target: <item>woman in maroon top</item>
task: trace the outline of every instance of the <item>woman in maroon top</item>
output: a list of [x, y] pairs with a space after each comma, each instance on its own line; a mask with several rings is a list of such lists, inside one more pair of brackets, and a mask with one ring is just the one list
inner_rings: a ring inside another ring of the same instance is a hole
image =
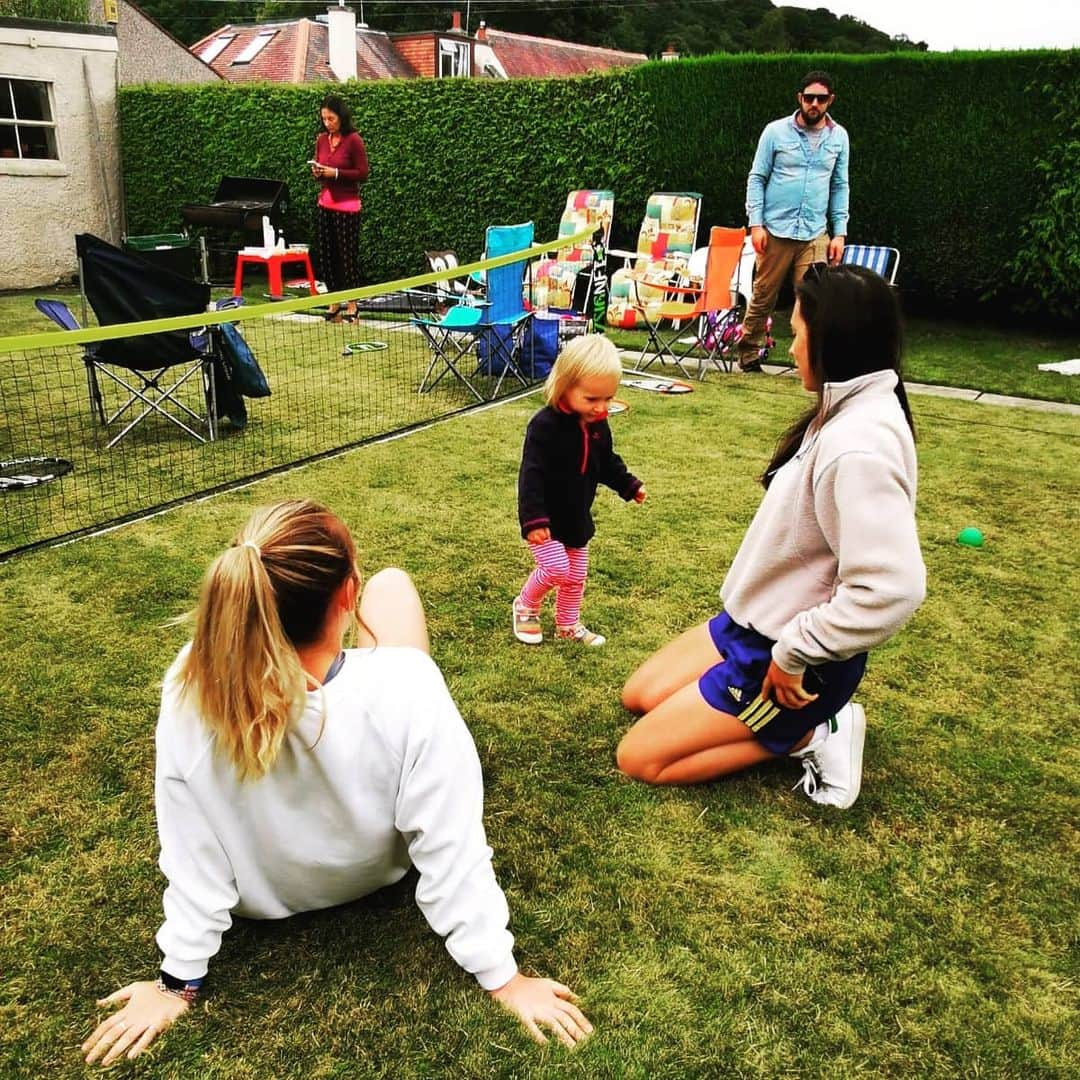
[[[320, 109], [322, 129], [317, 137], [312, 176], [321, 181], [317, 213], [317, 232], [321, 275], [330, 292], [360, 287], [359, 245], [359, 225], [361, 204], [358, 185], [367, 179], [369, 170], [365, 144], [353, 125], [348, 107], [340, 97], [331, 94], [323, 99]], [[344, 314], [339, 304], [331, 305], [327, 317], [331, 321], [355, 321], [356, 303], [348, 302]]]

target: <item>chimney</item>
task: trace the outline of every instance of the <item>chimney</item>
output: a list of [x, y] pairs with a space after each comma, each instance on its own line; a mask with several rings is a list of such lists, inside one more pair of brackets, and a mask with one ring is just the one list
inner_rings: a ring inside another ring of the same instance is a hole
[[461, 16], [460, 10], [454, 10], [452, 13], [452, 26], [451, 24], [450, 32], [462, 33]]
[[356, 15], [354, 9], [346, 7], [342, 1], [338, 6], [331, 6], [327, 10], [329, 65], [339, 81], [344, 82], [357, 77]]
[[661, 55], [660, 59], [663, 61], [674, 61], [679, 59], [680, 55], [674, 43], [670, 43], [665, 51]]
[[478, 42], [486, 41], [486, 22], [481, 19], [475, 37]]

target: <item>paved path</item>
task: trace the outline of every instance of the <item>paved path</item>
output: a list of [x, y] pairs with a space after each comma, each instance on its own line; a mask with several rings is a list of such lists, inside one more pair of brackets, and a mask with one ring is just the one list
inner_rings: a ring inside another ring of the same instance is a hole
[[[1076, 416], [1080, 417], [1080, 405], [1068, 403], [996, 394], [972, 389], [918, 383], [906, 380], [905, 385], [912, 394], [926, 395], [950, 398], [985, 404]], [[663, 377], [675, 377], [680, 373], [674, 365], [654, 365], [645, 373]], [[794, 376], [794, 369], [790, 367], [766, 364], [763, 371], [769, 375]], [[621, 350], [621, 359], [632, 365], [638, 361], [640, 354], [638, 350]]]

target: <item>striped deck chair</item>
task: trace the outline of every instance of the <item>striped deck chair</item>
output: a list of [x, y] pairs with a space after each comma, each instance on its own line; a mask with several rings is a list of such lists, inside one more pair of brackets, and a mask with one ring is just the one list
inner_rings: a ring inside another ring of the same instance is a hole
[[853, 244], [845, 246], [841, 260], [842, 264], [858, 265], [874, 271], [884, 278], [890, 285], [894, 285], [900, 259], [899, 250], [891, 247]]

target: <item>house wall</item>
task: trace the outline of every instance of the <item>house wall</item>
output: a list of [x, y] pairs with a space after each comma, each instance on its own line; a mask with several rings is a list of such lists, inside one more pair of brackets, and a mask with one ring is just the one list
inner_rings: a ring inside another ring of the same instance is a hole
[[77, 270], [73, 237], [80, 232], [90, 232], [107, 239], [117, 239], [121, 233], [119, 167], [116, 98], [118, 54], [116, 38], [111, 28], [0, 19], [0, 75], [51, 83], [51, 104], [56, 127], [59, 161], [0, 159], [0, 289], [28, 288], [69, 278]]
[[435, 38], [433, 34], [427, 33], [413, 37], [406, 37], [392, 34], [392, 41], [399, 54], [420, 77], [434, 77], [436, 48]]
[[[205, 83], [221, 81], [221, 76], [192, 53], [180, 42], [133, 4], [120, 0], [118, 7], [119, 20], [115, 27], [119, 49], [119, 83], [124, 86], [149, 82], [187, 83]], [[89, 0], [89, 18], [92, 23], [104, 24], [103, 0]]]

